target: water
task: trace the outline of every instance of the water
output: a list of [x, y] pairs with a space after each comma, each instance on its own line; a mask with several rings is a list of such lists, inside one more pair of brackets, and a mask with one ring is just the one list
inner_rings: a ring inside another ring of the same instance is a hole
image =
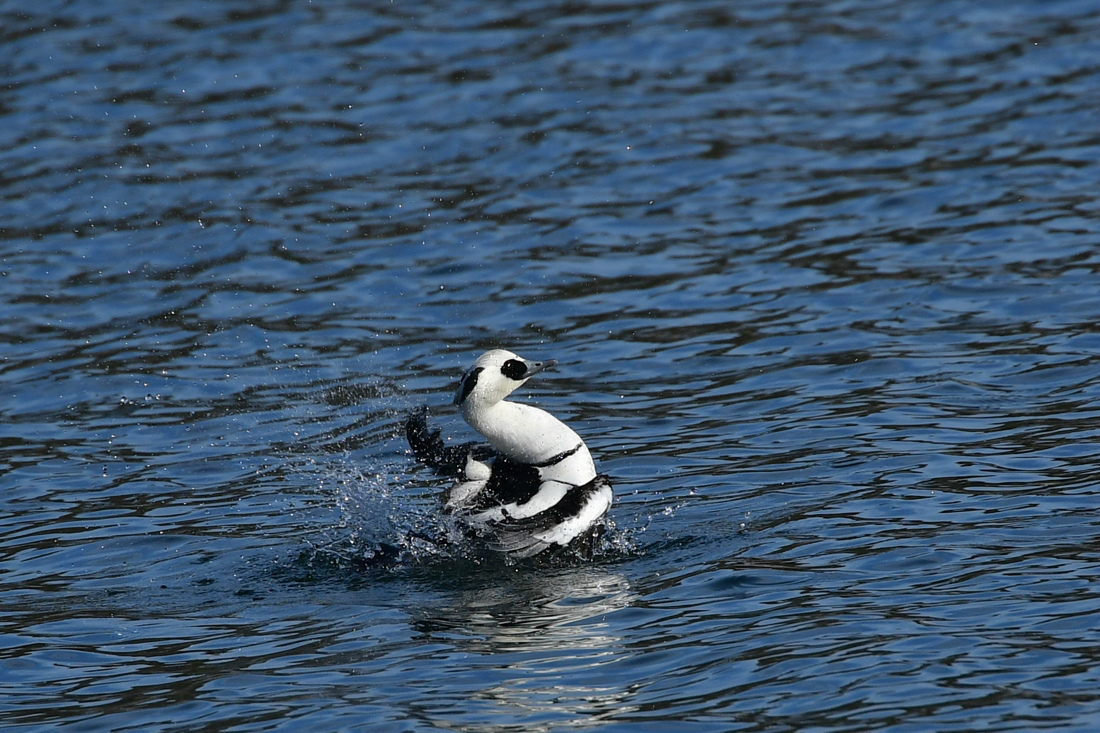
[[[292, 730], [1091, 731], [1100, 727], [1100, 141], [1100, 12], [1092, 2], [766, 3], [202, 3], [35, 3], [0, 7], [0, 726], [23, 730]], [[406, 457], [399, 429], [404, 412], [425, 403], [449, 434], [467, 438], [448, 401], [459, 374], [482, 349], [499, 345], [562, 364], [522, 392], [576, 427], [617, 489], [612, 538], [595, 560], [508, 563], [421, 539], [448, 531], [435, 499], [440, 485]], [[404, 548], [396, 566], [370, 560], [380, 541]]]

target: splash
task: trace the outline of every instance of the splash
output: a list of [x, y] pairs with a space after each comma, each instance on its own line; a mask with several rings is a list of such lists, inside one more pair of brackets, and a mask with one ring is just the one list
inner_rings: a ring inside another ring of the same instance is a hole
[[571, 547], [548, 551], [527, 560], [517, 560], [493, 551], [469, 533], [455, 517], [445, 511], [441, 497], [447, 481], [431, 475], [431, 485], [425, 485], [422, 477], [404, 473], [410, 466], [400, 463], [375, 463], [373, 472], [362, 470], [345, 457], [344, 461], [323, 470], [318, 486], [336, 510], [335, 520], [314, 539], [308, 542], [310, 555], [318, 562], [359, 569], [396, 569], [456, 560], [505, 565], [552, 565], [607, 561], [638, 553], [631, 531], [618, 528], [612, 519], [607, 519], [604, 531], [585, 553]]
[[356, 567], [400, 566], [421, 563], [432, 558], [452, 557], [460, 553], [465, 539], [455, 521], [443, 512], [438, 498], [429, 490], [402, 477], [397, 466], [375, 466], [390, 469], [373, 473], [364, 471], [346, 461], [327, 470], [320, 481], [321, 492], [330, 497], [337, 512], [336, 521], [322, 532], [317, 542], [310, 542], [313, 552], [344, 565]]

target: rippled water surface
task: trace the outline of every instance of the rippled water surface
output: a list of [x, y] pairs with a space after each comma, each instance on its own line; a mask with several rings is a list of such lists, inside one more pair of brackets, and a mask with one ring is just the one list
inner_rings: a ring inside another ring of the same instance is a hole
[[[761, 731], [1100, 730], [1100, 10], [1094, 2], [703, 2], [635, 3], [52, 2], [0, 4], [0, 725], [28, 730]], [[449, 402], [460, 371], [492, 345], [562, 362], [521, 392], [574, 425], [615, 485], [614, 530], [595, 559], [509, 562], [431, 540], [447, 530], [435, 477], [411, 464], [399, 429], [405, 412], [425, 403], [449, 435], [470, 437]], [[383, 543], [402, 549], [396, 564], [372, 558]]]

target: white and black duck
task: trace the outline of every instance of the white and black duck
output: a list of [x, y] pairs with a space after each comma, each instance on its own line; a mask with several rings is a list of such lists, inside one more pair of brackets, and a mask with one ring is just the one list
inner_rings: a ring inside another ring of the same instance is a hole
[[608, 477], [597, 473], [589, 449], [575, 431], [544, 410], [504, 399], [534, 375], [555, 365], [557, 361], [530, 362], [511, 352], [498, 349], [483, 353], [463, 376], [453, 399], [465, 420], [489, 442], [488, 446], [471, 443], [450, 446], [440, 438], [439, 430], [428, 428], [426, 410], [411, 414], [406, 423], [407, 439], [416, 459], [457, 480], [447, 493], [446, 508], [491, 546], [514, 557], [532, 556], [550, 548], [572, 546], [589, 555], [604, 526], [604, 519], [614, 497]]

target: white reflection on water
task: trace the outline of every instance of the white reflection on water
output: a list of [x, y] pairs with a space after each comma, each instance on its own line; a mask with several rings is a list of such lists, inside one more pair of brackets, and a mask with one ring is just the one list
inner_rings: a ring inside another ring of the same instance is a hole
[[448, 605], [422, 611], [413, 621], [413, 627], [429, 639], [444, 640], [460, 651], [491, 662], [497, 672], [471, 694], [477, 700], [532, 716], [526, 726], [532, 730], [545, 730], [569, 721], [575, 724], [629, 711], [634, 687], [624, 686], [617, 676], [605, 673], [602, 668], [630, 654], [605, 616], [634, 604], [638, 596], [624, 575], [596, 567], [570, 567], [541, 572], [524, 570], [494, 577], [501, 582], [461, 591]]

